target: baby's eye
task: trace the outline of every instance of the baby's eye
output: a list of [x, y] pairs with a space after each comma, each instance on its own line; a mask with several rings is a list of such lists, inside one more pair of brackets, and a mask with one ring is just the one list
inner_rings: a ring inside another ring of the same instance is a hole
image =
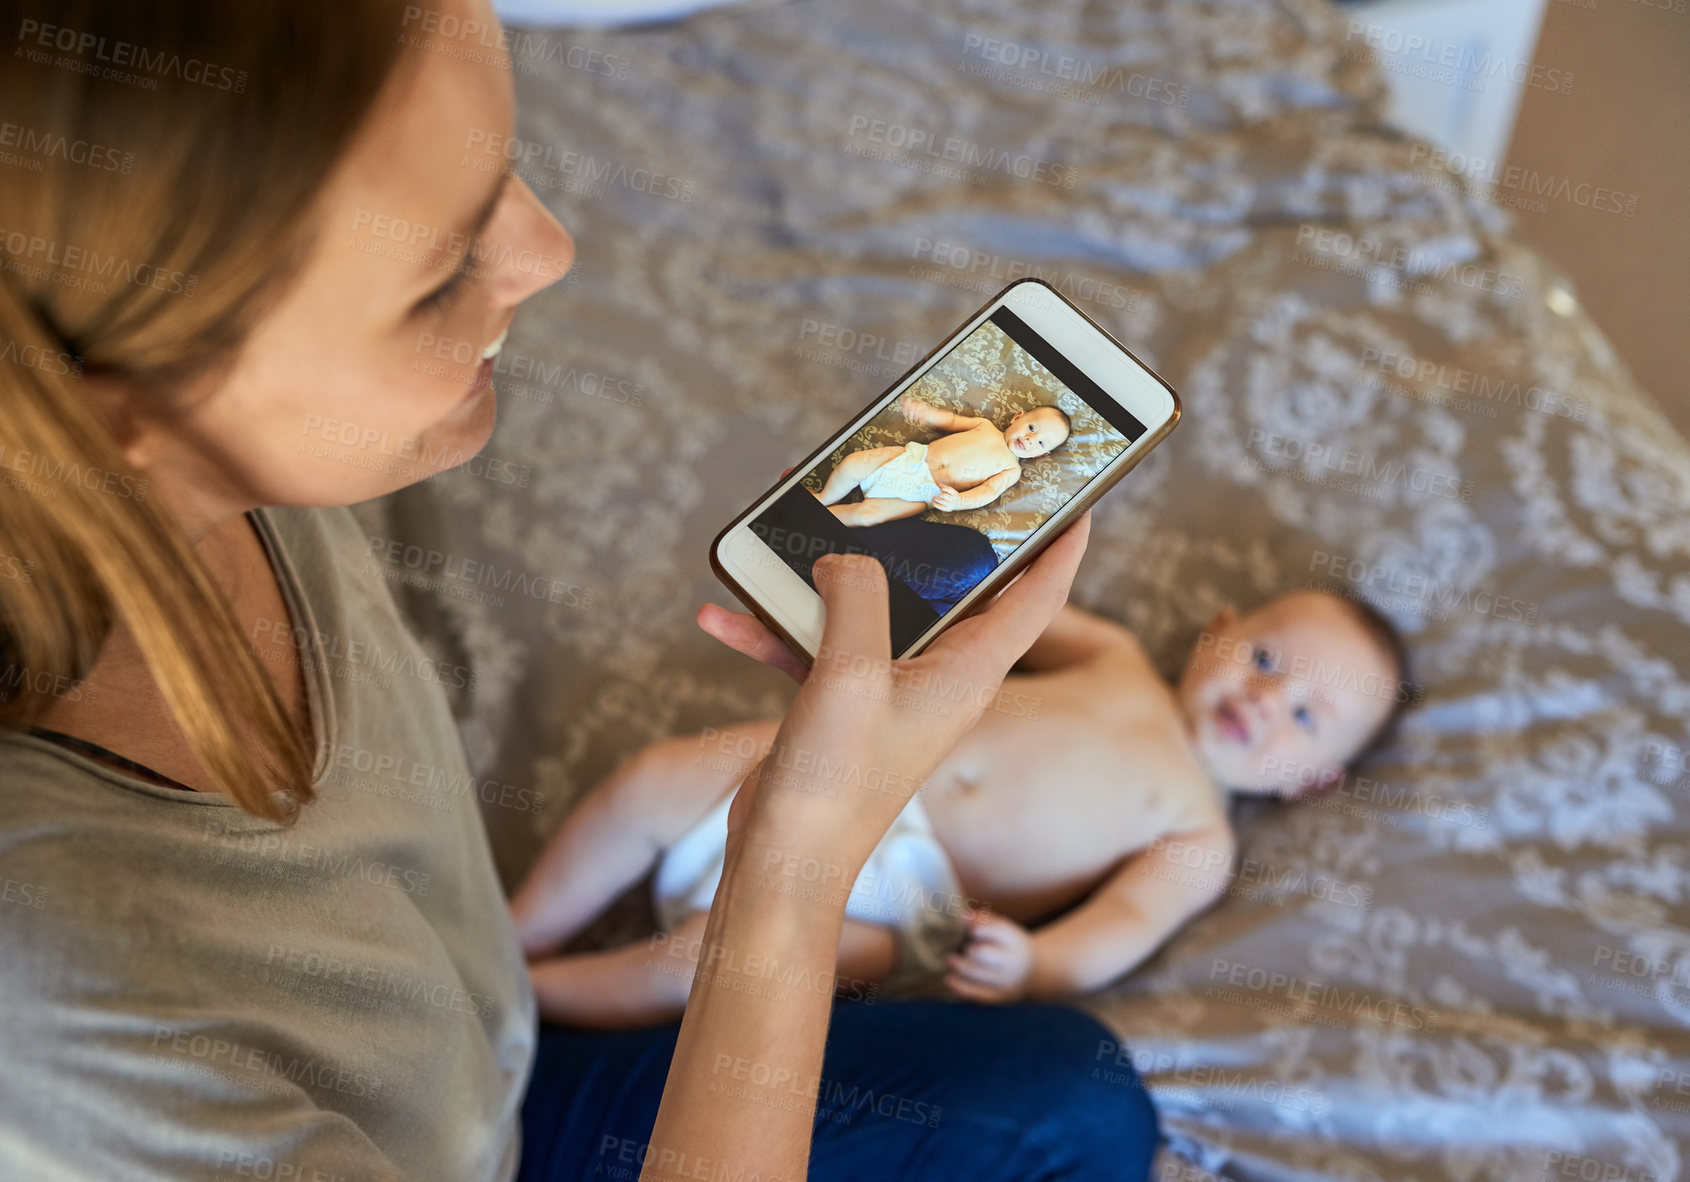
[[1263, 648], [1254, 648], [1253, 653], [1253, 663], [1260, 672], [1272, 672], [1274, 668], [1274, 660], [1271, 652]]
[[1293, 716], [1298, 725], [1307, 730], [1313, 730], [1315, 721], [1312, 713], [1308, 707], [1299, 705], [1293, 710]]

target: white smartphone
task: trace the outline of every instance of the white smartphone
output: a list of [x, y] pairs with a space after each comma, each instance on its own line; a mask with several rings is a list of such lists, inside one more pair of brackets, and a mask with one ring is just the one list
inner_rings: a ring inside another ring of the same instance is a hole
[[812, 565], [823, 553], [860, 552], [877, 557], [888, 575], [892, 656], [915, 656], [949, 626], [991, 601], [1043, 548], [1174, 429], [1182, 410], [1171, 387], [1047, 283], [1027, 278], [1009, 286], [722, 530], [711, 547], [711, 566], [729, 590], [812, 664], [823, 633], [824, 605], [812, 581]]

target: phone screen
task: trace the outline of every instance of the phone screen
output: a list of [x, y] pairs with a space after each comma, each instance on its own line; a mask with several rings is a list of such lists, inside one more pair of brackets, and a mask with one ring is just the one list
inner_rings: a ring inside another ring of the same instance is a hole
[[867, 553], [878, 559], [888, 575], [892, 652], [901, 653], [952, 609], [1147, 429], [1011, 310], [1000, 307], [748, 524], [753, 532], [814, 589], [813, 562], [826, 553]]

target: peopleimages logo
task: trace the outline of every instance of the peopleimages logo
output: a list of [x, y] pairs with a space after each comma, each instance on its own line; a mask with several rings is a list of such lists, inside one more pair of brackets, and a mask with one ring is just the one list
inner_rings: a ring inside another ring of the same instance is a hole
[[555, 188], [554, 180], [580, 184], [595, 192], [607, 187], [618, 187], [684, 203], [692, 201], [697, 188], [693, 180], [611, 160], [600, 160], [592, 155], [535, 140], [474, 129], [468, 135], [464, 149], [473, 153], [467, 159], [472, 166], [484, 172], [506, 164], [522, 172], [523, 179], [540, 187]]
[[[1380, 818], [1402, 814], [1413, 814], [1463, 827], [1486, 828], [1489, 820], [1489, 810], [1466, 801], [1422, 792], [1418, 787], [1402, 785], [1394, 786], [1385, 781], [1357, 775], [1346, 769], [1327, 791], [1302, 806]], [[1325, 782], [1329, 769], [1270, 756], [1262, 759], [1261, 772], [1282, 784], [1306, 790]], [[1366, 809], [1351, 809], [1350, 802], [1374, 807]]]
[[946, 272], [984, 281], [985, 285], [972, 288], [981, 291], [994, 290], [1022, 278], [1035, 278], [1047, 283], [1060, 294], [1077, 303], [1091, 302], [1116, 310], [1135, 309], [1143, 302], [1138, 293], [1113, 283], [1024, 260], [1015, 259], [967, 245], [916, 237], [911, 258], [933, 265], [919, 271], [912, 266], [910, 274], [949, 283]]
[[[145, 77], [123, 75], [121, 80], [150, 83], [149, 89], [156, 89], [158, 78], [172, 77], [207, 88], [235, 93], [244, 93], [249, 73], [199, 59], [150, 49], [136, 43], [113, 39], [26, 18], [21, 21], [16, 40], [24, 44], [19, 51], [28, 62], [76, 68], [93, 76], [119, 75], [130, 69]], [[50, 49], [71, 56], [51, 60]]]
[[[1111, 91], [1168, 105], [1183, 107], [1188, 105], [1191, 88], [1137, 72], [1130, 73], [1119, 67], [1100, 64], [1069, 54], [970, 33], [964, 38], [964, 54], [1012, 70], [1030, 73], [1044, 80], [1067, 82], [1076, 85], [1064, 91], [1071, 97], [1080, 97], [1088, 90], [1101, 93]], [[1043, 90], [1045, 86], [1027, 85], [1028, 89]]]
[[97, 292], [106, 291], [105, 282], [127, 283], [192, 298], [197, 287], [198, 275], [136, 262], [129, 259], [19, 230], [0, 229], [0, 247], [8, 257], [8, 269], [77, 287], [88, 287]]
[[938, 135], [928, 129], [856, 114], [851, 119], [847, 136], [847, 153], [895, 163], [945, 166], [936, 170], [941, 175], [961, 175], [961, 169], [974, 176], [996, 173], [1072, 189], [1078, 180], [1075, 168], [1023, 153], [987, 145], [961, 137]]
[[86, 140], [72, 140], [58, 132], [38, 129], [11, 122], [2, 122], [0, 126], [0, 148], [14, 148], [35, 157], [54, 157], [99, 171], [118, 171], [127, 175], [132, 171], [134, 154]]
[[65, 486], [80, 486], [91, 491], [144, 501], [149, 483], [147, 478], [88, 466], [40, 453], [23, 450], [0, 443], [0, 474], [15, 472], [21, 477], [38, 479]]
[[286, 1055], [268, 1048], [251, 1045], [194, 1030], [158, 1026], [153, 1034], [152, 1048], [155, 1052], [166, 1049], [181, 1061], [226, 1071], [228, 1079], [250, 1086], [287, 1082], [310, 1090], [333, 1091], [360, 1097], [379, 1096], [384, 1088], [378, 1076], [350, 1071], [333, 1063]]
[[1455, 474], [1393, 459], [1351, 449], [1341, 449], [1322, 442], [1251, 428], [1247, 445], [1274, 463], [1258, 461], [1258, 465], [1269, 470], [1289, 470], [1303, 479], [1341, 489], [1352, 489], [1376, 496], [1395, 486], [1415, 492], [1469, 503], [1473, 489], [1472, 482], [1459, 479]]
[[1337, 579], [1354, 587], [1392, 594], [1420, 601], [1428, 607], [1435, 608], [1440, 617], [1453, 609], [1470, 610], [1479, 615], [1512, 622], [1536, 623], [1540, 607], [1539, 603], [1444, 581], [1421, 573], [1404, 570], [1397, 566], [1367, 561], [1317, 549], [1311, 557], [1310, 570]]
[[563, 256], [523, 249], [454, 230], [360, 208], [353, 217], [351, 245], [366, 253], [438, 269], [454, 265], [457, 256], [464, 253], [467, 267], [514, 269], [526, 274], [545, 273], [562, 274], [569, 261]]
[[21, 344], [17, 341], [0, 335], [0, 363], [13, 364], [58, 376], [81, 377], [82, 372], [80, 359], [64, 351], [51, 351], [29, 343]]
[[[1331, 1106], [1324, 1095], [1303, 1086], [1253, 1075], [1246, 1069], [1232, 1071], [1222, 1066], [1191, 1061], [1183, 1054], [1132, 1047], [1105, 1039], [1098, 1045], [1091, 1079], [1142, 1087], [1144, 1078], [1153, 1079], [1164, 1096], [1175, 1090], [1175, 1085], [1186, 1085], [1185, 1092], [1197, 1091], [1210, 1106], [1236, 1099], [1271, 1105], [1288, 1111], [1317, 1116], [1325, 1114]], [[1109, 1071], [1109, 1067], [1132, 1067], [1133, 1073]]]
[[[1325, 691], [1324, 696], [1328, 701], [1333, 693], [1348, 693], [1405, 703], [1417, 701], [1418, 688], [1399, 678], [1385, 677], [1347, 664], [1332, 664], [1300, 654], [1274, 654], [1277, 668], [1283, 675]], [[1213, 671], [1215, 663], [1231, 664], [1254, 671], [1254, 659], [1261, 650], [1255, 644], [1205, 630], [1197, 641], [1196, 654], [1206, 672]]]
[[[527, 488], [532, 474], [531, 467], [446, 445], [434, 447], [417, 436], [395, 436], [388, 430], [312, 413], [305, 416], [296, 451], [321, 458], [397, 472], [413, 471], [417, 468], [428, 469], [435, 477], [446, 471], [463, 471], [499, 484]], [[397, 462], [384, 465], [377, 462], [384, 457]]]
[[1552, 390], [1506, 378], [1495, 377], [1463, 368], [1364, 345], [1359, 360], [1363, 367], [1424, 387], [1431, 386], [1454, 395], [1470, 395], [1488, 404], [1516, 407], [1585, 422], [1589, 405]]
[[[1537, 213], [1546, 212], [1545, 199], [1561, 201], [1587, 210], [1620, 214], [1629, 218], [1636, 216], [1640, 198], [1635, 194], [1610, 188], [1605, 185], [1541, 172], [1525, 166], [1506, 164], [1498, 160], [1416, 144], [1410, 153], [1411, 163], [1437, 170], [1446, 169], [1466, 179], [1494, 186], [1500, 192], [1492, 193], [1492, 199]], [[1435, 184], [1436, 178], [1429, 178], [1421, 183], [1433, 183], [1434, 187], [1451, 188]]]
[[1446, 258], [1424, 246], [1409, 246], [1364, 234], [1359, 236], [1306, 222], [1298, 227], [1292, 261], [1369, 277], [1382, 270], [1394, 276], [1397, 284], [1418, 293], [1433, 293], [1435, 289], [1418, 281], [1424, 279], [1452, 282], [1458, 286], [1514, 300], [1525, 293], [1525, 277], [1472, 263]]
[[249, 832], [237, 824], [210, 821], [204, 824], [204, 837], [231, 853], [273, 860], [275, 864], [302, 868], [344, 881], [361, 881], [371, 885], [393, 888], [417, 897], [428, 896], [432, 883], [431, 874], [341, 850], [327, 848], [271, 833]]
[[1448, 41], [1351, 18], [1344, 39], [1349, 42], [1360, 41], [1369, 48], [1413, 59], [1423, 66], [1440, 67], [1446, 71], [1445, 80], [1461, 81], [1470, 89], [1483, 89], [1482, 79], [1506, 82], [1562, 94], [1571, 94], [1575, 73], [1525, 60], [1501, 56], [1465, 41]]
[[429, 548], [399, 540], [369, 535], [369, 556], [392, 568], [401, 568], [429, 578], [441, 578], [479, 587], [486, 587], [521, 598], [556, 603], [571, 607], [589, 607], [593, 598], [593, 590], [555, 578]]
[[1311, 1009], [1325, 1010], [1348, 1018], [1358, 1018], [1414, 1030], [1434, 1029], [1438, 1024], [1437, 1014], [1420, 1006], [1390, 998], [1377, 997], [1323, 982], [1298, 978], [1245, 963], [1216, 958], [1211, 963], [1209, 981], [1223, 981], [1227, 986], [1259, 993], [1277, 995]]
[[407, 44], [414, 48], [430, 49], [479, 64], [498, 65], [498, 51], [503, 51], [510, 57], [509, 67], [528, 76], [539, 73], [537, 67], [544, 63], [563, 65], [586, 73], [619, 79], [628, 77], [631, 59], [604, 51], [563, 42], [542, 33], [504, 26], [498, 21], [481, 21], [415, 5], [407, 5], [401, 22], [408, 31]]

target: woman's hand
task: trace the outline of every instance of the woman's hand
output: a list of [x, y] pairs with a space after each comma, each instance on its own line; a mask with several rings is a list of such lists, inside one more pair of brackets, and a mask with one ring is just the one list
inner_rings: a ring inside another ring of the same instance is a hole
[[[785, 987], [771, 977], [771, 967], [805, 980], [824, 979], [836, 966], [846, 898], [868, 854], [915, 790], [959, 737], [993, 701], [1008, 667], [1043, 631], [1064, 601], [1089, 531], [1089, 516], [1081, 518], [986, 609], [954, 625], [918, 658], [891, 661], [886, 575], [873, 558], [831, 556], [816, 564], [815, 579], [827, 609], [823, 636], [812, 671], [756, 619], [708, 604], [699, 614], [700, 625], [729, 645], [790, 673], [802, 684], [765, 760], [743, 782], [731, 807], [723, 873], [707, 922], [701, 952], [642, 1174], [644, 1182], [671, 1177], [678, 1163], [710, 1160], [741, 1174], [785, 1178], [804, 1177], [833, 990]], [[724, 1088], [723, 1065], [743, 1070], [744, 1083]]]
[[770, 856], [818, 857], [849, 886], [864, 860], [900, 810], [956, 742], [994, 703], [1005, 673], [1048, 625], [1065, 600], [1089, 534], [1089, 512], [1060, 536], [990, 606], [951, 627], [916, 658], [891, 659], [886, 577], [878, 561], [868, 556], [825, 556], [815, 564], [814, 579], [826, 607], [826, 621], [815, 664], [811, 670], [756, 618], [707, 604], [697, 616], [700, 626], [730, 646], [788, 673], [803, 683], [765, 760], [740, 789], [729, 824], [732, 832], [746, 831]]
[[1025, 995], [1033, 964], [1033, 943], [1031, 933], [1012, 920], [988, 913], [974, 912], [968, 916], [970, 931], [964, 948], [948, 957], [949, 972], [945, 979], [946, 986], [959, 997], [981, 1003], [1007, 1003], [1020, 1000]]

